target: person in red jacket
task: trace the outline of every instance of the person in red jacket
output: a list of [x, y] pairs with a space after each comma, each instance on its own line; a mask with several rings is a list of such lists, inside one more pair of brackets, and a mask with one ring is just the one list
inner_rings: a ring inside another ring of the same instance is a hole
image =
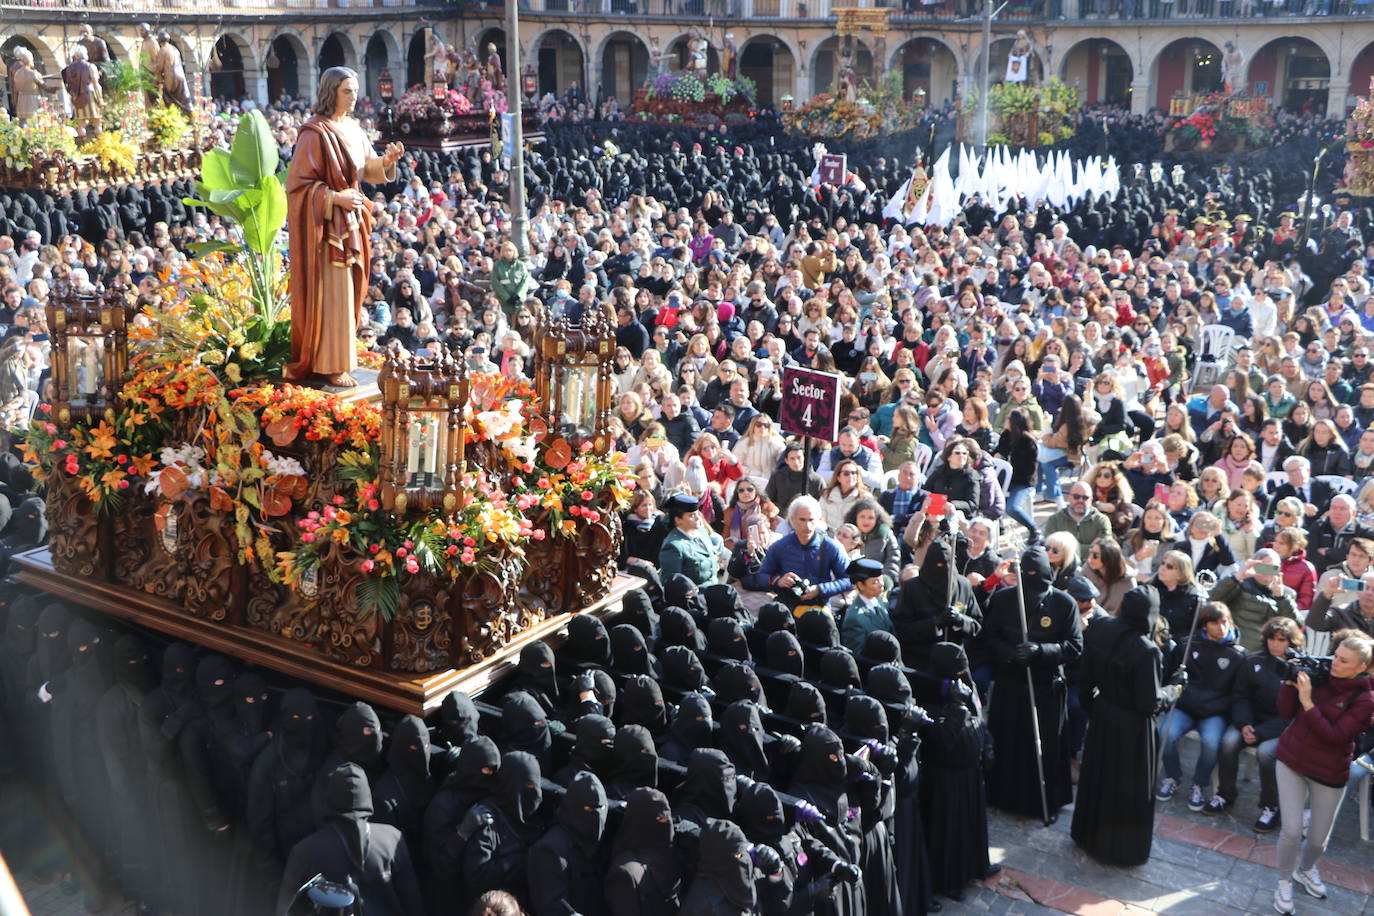
[[1316, 569], [1306, 556], [1307, 536], [1299, 527], [1284, 527], [1276, 533], [1273, 547], [1280, 554], [1283, 584], [1296, 592], [1295, 602], [1298, 609], [1305, 612], [1311, 608], [1314, 597], [1317, 580]]
[[[1374, 642], [1353, 636], [1342, 641], [1335, 649], [1329, 679], [1315, 687], [1306, 671], [1300, 671], [1280, 688], [1277, 703], [1279, 716], [1294, 719], [1278, 740], [1276, 772], [1282, 825], [1278, 845], [1278, 867], [1280, 876], [1273, 900], [1274, 909], [1283, 914], [1293, 914], [1293, 882], [1297, 882], [1307, 894], [1322, 900], [1328, 895], [1315, 864], [1324, 852], [1345, 791], [1350, 765], [1356, 751], [1356, 738], [1374, 722], [1374, 677], [1367, 674], [1374, 656]], [[1299, 862], [1304, 804], [1310, 798], [1311, 818], [1308, 837]]]

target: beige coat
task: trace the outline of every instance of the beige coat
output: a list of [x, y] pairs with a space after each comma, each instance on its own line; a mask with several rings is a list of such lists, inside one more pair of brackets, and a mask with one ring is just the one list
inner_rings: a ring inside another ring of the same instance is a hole
[[39, 109], [42, 94], [53, 95], [57, 90], [45, 85], [42, 77], [35, 70], [16, 60], [10, 70], [10, 90], [13, 96], [17, 121], [24, 122], [35, 116]]

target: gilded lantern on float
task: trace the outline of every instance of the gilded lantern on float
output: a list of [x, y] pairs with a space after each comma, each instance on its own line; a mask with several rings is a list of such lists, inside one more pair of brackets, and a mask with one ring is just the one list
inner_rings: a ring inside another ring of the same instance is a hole
[[611, 415], [612, 370], [615, 347], [615, 327], [608, 315], [598, 309], [589, 309], [580, 322], [559, 318], [541, 327], [535, 359], [535, 388], [540, 401], [547, 407], [549, 424], [575, 447], [591, 441], [597, 454], [605, 454], [612, 447], [607, 431]]
[[74, 420], [101, 417], [113, 421], [115, 401], [128, 365], [128, 325], [132, 308], [131, 288], [118, 282], [103, 290], [80, 291], [68, 283], [54, 284], [46, 308], [47, 324], [51, 338], [52, 402], [54, 422], [61, 428], [68, 428]]
[[463, 364], [441, 345], [436, 356], [409, 355], [396, 348], [385, 359], [377, 380], [382, 402], [380, 494], [384, 508], [401, 514], [411, 510], [426, 512], [441, 508], [448, 513], [458, 509], [464, 458], [463, 415], [468, 399], [468, 382]]

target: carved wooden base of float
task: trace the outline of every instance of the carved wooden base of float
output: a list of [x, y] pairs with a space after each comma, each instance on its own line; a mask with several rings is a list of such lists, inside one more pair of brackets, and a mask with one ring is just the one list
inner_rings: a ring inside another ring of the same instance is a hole
[[[519, 633], [492, 655], [468, 667], [421, 674], [409, 674], [337, 663], [309, 647], [260, 629], [233, 626], [188, 614], [183, 605], [124, 585], [58, 572], [46, 547], [17, 555], [12, 560], [17, 580], [65, 600], [282, 673], [320, 687], [406, 714], [424, 715], [437, 709], [446, 693], [456, 688], [476, 695], [513, 669], [524, 646], [538, 639], [557, 645], [565, 635], [566, 625], [575, 613], [564, 613], [542, 620]], [[611, 582], [607, 594], [577, 611], [603, 617], [619, 614], [623, 595], [643, 581], [620, 573]]]

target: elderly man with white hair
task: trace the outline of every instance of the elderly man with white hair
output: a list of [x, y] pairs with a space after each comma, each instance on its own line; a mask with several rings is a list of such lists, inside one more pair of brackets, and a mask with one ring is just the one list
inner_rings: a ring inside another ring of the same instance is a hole
[[1345, 559], [1350, 542], [1360, 534], [1355, 520], [1356, 502], [1353, 496], [1342, 493], [1332, 497], [1326, 513], [1311, 525], [1308, 556], [1320, 573], [1341, 564]]
[[1328, 484], [1312, 478], [1310, 462], [1304, 457], [1296, 455], [1287, 458], [1283, 463], [1283, 470], [1287, 478], [1285, 482], [1276, 488], [1270, 501], [1270, 507], [1276, 506], [1278, 502], [1286, 497], [1295, 497], [1304, 504], [1304, 516], [1301, 522], [1304, 528], [1310, 529], [1321, 511], [1320, 507], [1328, 505], [1332, 497], [1332, 489]]
[[762, 562], [759, 574], [761, 586], [775, 590], [789, 603], [805, 605], [821, 605], [828, 599], [849, 590], [851, 585], [847, 572], [848, 560], [843, 547], [826, 533], [823, 513], [819, 501], [808, 495], [795, 497], [788, 509], [788, 521], [792, 530], [769, 547]]

